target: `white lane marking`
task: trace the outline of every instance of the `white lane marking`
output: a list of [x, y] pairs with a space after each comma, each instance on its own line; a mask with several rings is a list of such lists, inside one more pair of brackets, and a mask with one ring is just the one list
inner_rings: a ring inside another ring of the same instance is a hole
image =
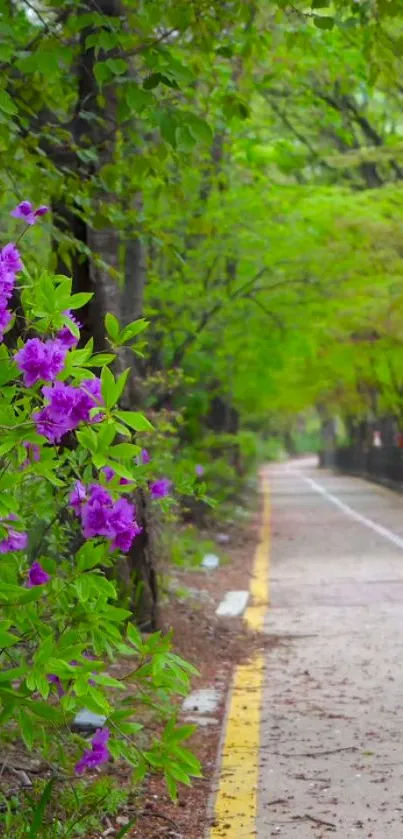
[[390, 530], [355, 511], [334, 495], [330, 493], [322, 486], [314, 480], [305, 476], [300, 472], [295, 470], [294, 474], [299, 476], [315, 490], [340, 509], [347, 515], [374, 531], [399, 547], [403, 550], [403, 539]]
[[249, 595], [249, 591], [230, 591], [225, 594], [223, 599], [220, 603], [216, 611], [217, 616], [224, 617], [233, 617], [241, 615], [244, 611], [248, 601]]

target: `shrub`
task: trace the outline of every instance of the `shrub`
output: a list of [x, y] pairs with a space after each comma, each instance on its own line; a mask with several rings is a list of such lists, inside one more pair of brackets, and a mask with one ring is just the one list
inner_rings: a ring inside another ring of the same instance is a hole
[[[111, 368], [120, 346], [131, 344], [146, 324], [139, 320], [122, 329], [111, 314], [106, 319], [111, 352], [94, 353], [92, 339], [78, 349], [80, 326], [73, 313], [87, 303], [91, 295], [71, 293], [71, 279], [44, 271], [31, 277], [24, 268], [19, 250], [10, 243], [0, 251], [0, 349], [0, 579], [0, 716], [3, 739], [20, 738], [28, 749], [41, 752], [54, 779], [91, 774], [122, 758], [132, 769], [137, 782], [151, 769], [164, 772], [170, 794], [175, 797], [177, 782], [189, 783], [190, 775], [199, 775], [199, 763], [183, 745], [193, 728], [177, 725], [173, 696], [187, 694], [192, 667], [172, 652], [170, 638], [156, 633], [144, 639], [131, 621], [132, 614], [119, 606], [113, 571], [140, 532], [131, 493], [141, 485], [156, 499], [169, 493], [169, 482], [160, 475], [153, 475], [149, 457], [136, 442], [136, 432], [147, 433], [153, 428], [143, 413], [118, 409], [130, 370], [115, 378]], [[70, 731], [75, 713], [84, 706], [106, 720], [89, 743]], [[152, 709], [163, 723], [160, 736], [145, 737], [143, 708]], [[26, 230], [46, 213], [46, 208], [33, 209], [24, 201], [13, 213], [26, 222]], [[123, 656], [119, 674], [112, 676], [106, 666]], [[16, 344], [7, 333], [15, 324], [19, 336]], [[14, 299], [21, 299], [16, 313], [12, 311]]]

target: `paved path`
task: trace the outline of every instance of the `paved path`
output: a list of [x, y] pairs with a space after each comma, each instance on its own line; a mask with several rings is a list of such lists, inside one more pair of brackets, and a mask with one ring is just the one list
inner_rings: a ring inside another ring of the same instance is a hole
[[[403, 839], [403, 497], [361, 480], [337, 476], [302, 462], [269, 469], [271, 520], [270, 605], [264, 603], [265, 569], [263, 561], [264, 535], [256, 557], [255, 610], [262, 615], [262, 631], [280, 638], [280, 643], [249, 666], [237, 669], [228, 715], [227, 732], [216, 806], [217, 825], [210, 836], [237, 839], [280, 837], [286, 839], [318, 839], [332, 835], [345, 839], [353, 835], [365, 839]], [[249, 623], [259, 626], [252, 610]]]

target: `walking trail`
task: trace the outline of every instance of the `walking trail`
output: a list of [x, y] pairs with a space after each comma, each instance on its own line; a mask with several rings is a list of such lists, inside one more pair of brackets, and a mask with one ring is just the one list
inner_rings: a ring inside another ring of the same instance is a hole
[[364, 481], [317, 470], [312, 460], [269, 467], [263, 476], [264, 508], [261, 541], [257, 549], [251, 589], [251, 604], [244, 616], [251, 627], [278, 638], [278, 645], [262, 648], [253, 661], [236, 669], [228, 707], [213, 805], [213, 824], [208, 833], [209, 839], [269, 839], [318, 839], [332, 835], [345, 839], [353, 835], [365, 839], [403, 839], [403, 496]]

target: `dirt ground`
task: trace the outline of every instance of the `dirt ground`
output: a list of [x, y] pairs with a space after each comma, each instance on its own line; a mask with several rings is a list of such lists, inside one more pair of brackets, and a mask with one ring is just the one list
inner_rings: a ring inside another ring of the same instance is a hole
[[195, 780], [191, 788], [181, 787], [177, 805], [170, 802], [166, 794], [163, 780], [155, 777], [149, 781], [143, 803], [143, 815], [127, 835], [131, 839], [156, 839], [163, 836], [172, 839], [203, 839], [208, 816], [207, 808], [217, 755], [227, 694], [232, 672], [237, 663], [247, 660], [255, 649], [272, 643], [270, 638], [253, 635], [245, 629], [241, 618], [218, 618], [214, 612], [226, 591], [247, 589], [258, 535], [259, 514], [255, 513], [247, 524], [229, 529], [230, 542], [224, 546], [229, 561], [214, 571], [176, 571], [175, 576], [180, 587], [203, 592], [200, 596], [182, 600], [171, 597], [163, 606], [164, 629], [174, 629], [175, 650], [198, 668], [200, 675], [193, 680], [193, 689], [218, 685], [223, 691], [219, 710], [213, 714], [218, 724], [200, 727], [189, 742], [202, 764], [203, 778]]

